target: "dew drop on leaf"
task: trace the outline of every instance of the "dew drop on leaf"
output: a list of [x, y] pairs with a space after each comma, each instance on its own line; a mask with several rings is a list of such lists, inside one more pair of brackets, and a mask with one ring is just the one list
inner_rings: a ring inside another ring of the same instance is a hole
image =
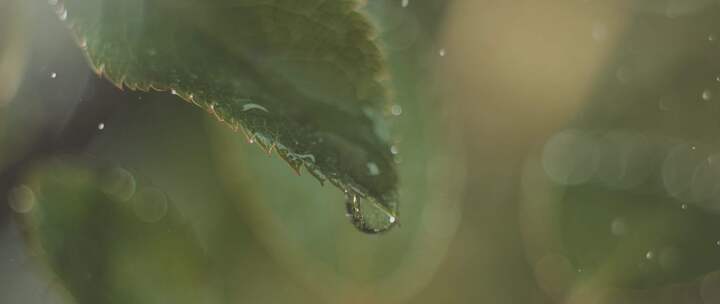
[[397, 216], [393, 214], [389, 211], [378, 206], [397, 204], [394, 201], [389, 204], [382, 204], [371, 202], [371, 198], [364, 198], [360, 195], [351, 191], [345, 191], [346, 201], [346, 214], [352, 224], [359, 230], [365, 233], [374, 234], [386, 231], [392, 227], [397, 221]]

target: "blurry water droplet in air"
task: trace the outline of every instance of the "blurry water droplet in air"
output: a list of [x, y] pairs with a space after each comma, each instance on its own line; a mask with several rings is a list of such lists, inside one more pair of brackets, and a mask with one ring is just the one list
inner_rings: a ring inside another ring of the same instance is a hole
[[100, 179], [100, 187], [103, 192], [110, 197], [118, 201], [123, 202], [130, 200], [135, 193], [136, 189], [136, 182], [134, 176], [128, 171], [120, 167], [116, 167], [102, 172]]
[[677, 144], [670, 149], [666, 155], [662, 165], [661, 172], [663, 184], [667, 193], [676, 199], [685, 200], [690, 199], [690, 188], [692, 179], [696, 169], [706, 158], [696, 150], [693, 150], [691, 145], [685, 144]]
[[652, 251], [648, 251], [645, 256], [646, 259], [650, 260], [654, 258], [654, 252]]
[[401, 5], [403, 8], [408, 7], [409, 3], [409, 0], [402, 0]]
[[439, 50], [439, 53], [438, 51], [439, 56], [444, 57], [446, 54], [446, 50], [443, 48]]
[[98, 126], [98, 130], [103, 130], [105, 128], [105, 124], [103, 123], [99, 123]]
[[372, 162], [368, 162], [367, 165], [369, 175], [374, 176], [376, 176], [380, 174], [380, 172], [379, 168], [376, 163]]
[[712, 42], [716, 40], [716, 36], [714, 34], [710, 34], [709, 36], [708, 34], [708, 41]]
[[8, 198], [8, 203], [12, 210], [18, 213], [26, 213], [30, 212], [35, 204], [36, 200], [35, 194], [27, 185], [21, 185], [10, 190]]
[[57, 73], [54, 72], [50, 74], [50, 77], [54, 79], [57, 77]]
[[399, 153], [399, 149], [396, 145], [392, 145], [390, 149], [390, 150], [393, 155], [397, 155]]
[[542, 163], [545, 173], [553, 182], [564, 185], [577, 185], [587, 182], [595, 173], [598, 167], [598, 146], [593, 137], [589, 134], [576, 130], [565, 130], [552, 136], [546, 143], [543, 150]]
[[153, 223], [159, 221], [166, 215], [168, 208], [168, 203], [166, 194], [158, 189], [152, 188], [146, 188], [136, 193], [133, 199], [133, 209], [137, 217], [144, 222]]
[[402, 114], [403, 110], [401, 106], [397, 104], [396, 104], [391, 107], [391, 114], [395, 116], [398, 116]]
[[632, 71], [627, 67], [620, 67], [616, 72], [616, 77], [621, 84], [627, 84], [631, 82], [632, 78]]
[[627, 227], [624, 219], [620, 218], [616, 218], [618, 219], [613, 220], [611, 224], [611, 233], [616, 236], [622, 236], [626, 234], [627, 232]]
[[681, 205], [681, 209], [686, 210], [688, 209], [688, 204], [684, 203], [682, 204]]
[[174, 89], [172, 89], [171, 92], [171, 94], [176, 95], [177, 95], [177, 91]]
[[701, 96], [703, 100], [708, 101], [712, 99], [712, 92], [708, 89], [707, 89], [702, 92]]

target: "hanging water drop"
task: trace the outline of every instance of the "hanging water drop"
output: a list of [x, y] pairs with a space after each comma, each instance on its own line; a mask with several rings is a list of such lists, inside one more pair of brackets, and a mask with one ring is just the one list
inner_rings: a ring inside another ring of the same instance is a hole
[[57, 73], [54, 72], [50, 74], [50, 76], [53, 80], [54, 79], [57, 77]]
[[363, 196], [355, 192], [349, 190], [344, 192], [346, 197], [345, 203], [346, 207], [346, 214], [352, 224], [359, 230], [365, 233], [372, 234], [380, 233], [386, 231], [397, 223], [397, 216], [391, 211], [387, 209], [386, 205], [390, 206], [393, 211], [396, 207], [396, 202], [392, 201], [384, 204], [379, 203], [372, 199]]
[[98, 130], [104, 130], [105, 126], [105, 124], [103, 123], [99, 123], [98, 126]]

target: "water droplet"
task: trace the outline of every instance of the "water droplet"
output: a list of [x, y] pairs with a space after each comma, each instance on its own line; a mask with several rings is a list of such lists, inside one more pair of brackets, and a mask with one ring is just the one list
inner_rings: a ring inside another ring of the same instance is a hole
[[654, 258], [654, 252], [652, 251], [648, 251], [645, 256], [646, 259], [650, 260]]
[[177, 95], [177, 91], [174, 89], [172, 89], [171, 92], [173, 95]]
[[446, 54], [446, 50], [443, 48], [439, 50], [439, 53], [438, 51], [439, 56], [444, 57]]
[[374, 176], [376, 176], [380, 174], [380, 172], [379, 168], [376, 163], [372, 162], [368, 162], [367, 165], [369, 175]]
[[54, 79], [57, 77], [57, 73], [54, 72], [50, 74], [50, 77]]
[[138, 192], [133, 198], [133, 209], [137, 217], [141, 220], [148, 223], [153, 223], [159, 221], [166, 215], [168, 208], [168, 203], [166, 194], [158, 189], [152, 188], [147, 188]]
[[400, 116], [402, 114], [403, 110], [401, 106], [397, 104], [396, 104], [391, 107], [391, 114], [395, 116]]
[[712, 99], [712, 93], [709, 89], [705, 89], [702, 93], [701, 96], [703, 100], [708, 101]]
[[688, 204], [684, 203], [682, 204], [681, 205], [681, 209], [686, 210], [688, 209]]
[[35, 194], [27, 185], [21, 185], [10, 190], [8, 198], [8, 203], [12, 210], [18, 213], [27, 213], [31, 211], [35, 204], [36, 200]]
[[400, 154], [399, 153], [399, 149], [396, 145], [392, 145], [390, 149], [391, 153], [394, 155]]
[[715, 78], [716, 82], [720, 82], [720, 76], [718, 76]]
[[345, 192], [346, 199], [345, 203], [347, 216], [352, 224], [360, 231], [371, 234], [379, 233], [389, 230], [397, 221], [397, 216], [390, 211], [384, 206], [390, 206], [394, 209], [396, 206], [396, 202], [392, 201], [385, 204], [381, 204], [369, 198], [365, 198], [361, 195], [350, 190]]
[[134, 176], [128, 171], [120, 167], [116, 167], [102, 173], [100, 179], [100, 188], [105, 194], [118, 201], [124, 202], [130, 200], [135, 193], [136, 189], [136, 182]]
[[403, 8], [408, 7], [409, 3], [409, 0], [402, 0], [401, 5]]
[[718, 242], [717, 240], [715, 244], [718, 246], [720, 246], [720, 240], [718, 240]]
[[105, 128], [105, 124], [103, 123], [99, 123], [98, 126], [98, 130], [103, 130]]

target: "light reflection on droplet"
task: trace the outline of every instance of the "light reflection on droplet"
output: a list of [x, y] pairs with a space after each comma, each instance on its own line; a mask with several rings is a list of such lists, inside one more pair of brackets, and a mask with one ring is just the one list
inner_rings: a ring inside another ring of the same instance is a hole
[[31, 188], [25, 185], [20, 185], [10, 190], [8, 198], [8, 203], [12, 210], [18, 213], [26, 213], [30, 212], [33, 208], [36, 202], [36, 198], [34, 193]]
[[653, 251], [649, 251], [645, 254], [645, 258], [649, 260], [652, 260], [653, 259], [655, 255]]
[[54, 80], [57, 76], [57, 73], [53, 72], [50, 74], [51, 79], [52, 77]]
[[98, 130], [104, 130], [105, 126], [105, 124], [103, 123], [99, 123], [98, 126]]
[[443, 48], [438, 51], [439, 56], [443, 57], [446, 56], [446, 50]]
[[408, 7], [409, 3], [409, 0], [402, 0], [401, 5], [404, 8]]
[[137, 192], [133, 198], [133, 209], [137, 217], [141, 220], [148, 223], [153, 223], [159, 221], [166, 215], [168, 208], [168, 200], [166, 194], [161, 190], [154, 188], [145, 188]]

